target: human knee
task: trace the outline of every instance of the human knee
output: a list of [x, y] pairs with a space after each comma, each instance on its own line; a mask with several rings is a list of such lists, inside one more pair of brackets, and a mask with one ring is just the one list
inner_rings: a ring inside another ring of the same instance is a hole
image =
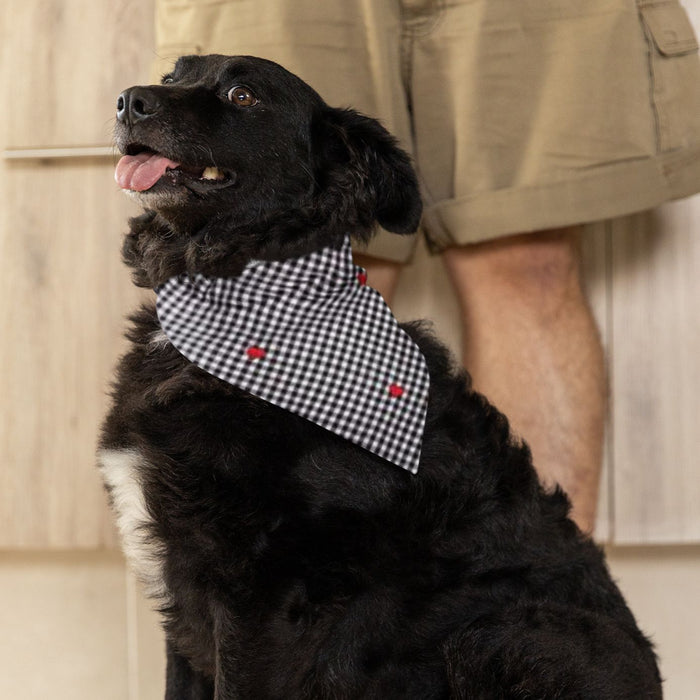
[[456, 289], [462, 308], [472, 314], [475, 308], [491, 309], [501, 314], [506, 310], [538, 323], [547, 324], [564, 314], [574, 313], [578, 310], [589, 314], [588, 305], [582, 290], [580, 274], [579, 229], [572, 228], [516, 235], [474, 245], [451, 249], [445, 252], [445, 262]]
[[506, 284], [512, 285], [518, 291], [523, 294], [538, 296], [563, 293], [578, 285], [580, 264], [578, 237], [571, 230], [558, 230], [507, 237], [495, 245], [488, 255], [491, 259], [487, 263], [493, 276]]
[[366, 269], [368, 284], [378, 291], [389, 305], [393, 299], [394, 293], [398, 282], [403, 265], [394, 261], [384, 260], [372, 257], [359, 253], [354, 253], [353, 256], [355, 263]]
[[510, 236], [474, 246], [465, 252], [468, 259], [467, 265], [471, 270], [464, 269], [464, 274], [472, 274], [474, 285], [481, 285], [492, 292], [501, 292], [524, 304], [530, 303], [536, 309], [549, 302], [580, 295], [580, 268], [579, 229], [559, 229], [550, 231]]

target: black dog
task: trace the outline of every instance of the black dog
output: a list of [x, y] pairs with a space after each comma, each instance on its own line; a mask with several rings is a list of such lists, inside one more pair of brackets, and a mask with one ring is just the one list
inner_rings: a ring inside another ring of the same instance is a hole
[[[563, 492], [546, 493], [538, 482], [527, 447], [512, 440], [506, 419], [469, 387], [469, 378], [419, 323], [404, 326], [428, 361], [430, 391], [420, 467], [414, 475], [315, 424], [206, 373], [179, 353], [161, 330], [154, 306], [145, 306], [132, 318], [131, 349], [119, 365], [112, 409], [104, 425], [99, 459], [129, 558], [162, 609], [168, 644], [167, 698], [319, 699], [323, 698], [622, 699], [661, 698], [661, 685], [654, 655], [608, 573], [601, 553], [567, 517], [569, 505]], [[119, 97], [115, 141], [126, 157], [117, 168], [117, 181], [141, 200], [146, 212], [132, 221], [123, 252], [138, 285], [157, 288], [176, 274], [235, 279], [252, 260], [281, 261], [341, 246], [346, 233], [365, 240], [377, 221], [388, 230], [406, 234], [416, 228], [421, 210], [417, 183], [408, 159], [378, 122], [351, 111], [329, 108], [309, 86], [274, 63], [250, 57], [183, 57], [161, 86], [133, 87]]]

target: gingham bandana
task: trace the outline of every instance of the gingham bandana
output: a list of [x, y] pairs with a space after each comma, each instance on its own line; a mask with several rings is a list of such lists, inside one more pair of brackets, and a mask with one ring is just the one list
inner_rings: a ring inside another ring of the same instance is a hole
[[253, 261], [235, 278], [214, 278], [183, 275], [171, 278], [156, 290], [158, 315], [163, 331], [180, 353], [203, 370], [277, 406], [297, 414], [411, 472], [417, 473], [426, 412], [429, 378], [425, 359], [415, 343], [400, 327], [379, 293], [366, 285], [366, 272], [353, 264], [350, 243], [347, 237], [341, 249], [328, 248], [299, 258], [279, 262]]

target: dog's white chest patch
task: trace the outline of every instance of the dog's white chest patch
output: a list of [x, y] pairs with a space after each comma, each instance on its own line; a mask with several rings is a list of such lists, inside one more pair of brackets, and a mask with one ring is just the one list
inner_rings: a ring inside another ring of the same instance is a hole
[[167, 593], [163, 577], [163, 565], [161, 544], [151, 533], [153, 520], [147, 510], [142, 486], [140, 473], [146, 463], [142, 454], [136, 449], [125, 449], [121, 450], [101, 450], [98, 454], [98, 460], [103, 479], [109, 490], [123, 549], [131, 568], [145, 587], [146, 594], [153, 598], [165, 598]]

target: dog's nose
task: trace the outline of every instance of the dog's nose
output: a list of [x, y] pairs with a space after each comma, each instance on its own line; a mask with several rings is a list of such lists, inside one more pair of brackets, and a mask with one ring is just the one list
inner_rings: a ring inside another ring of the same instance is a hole
[[157, 96], [151, 91], [146, 88], [136, 87], [125, 90], [119, 97], [117, 103], [117, 121], [131, 125], [157, 113], [160, 105]]

